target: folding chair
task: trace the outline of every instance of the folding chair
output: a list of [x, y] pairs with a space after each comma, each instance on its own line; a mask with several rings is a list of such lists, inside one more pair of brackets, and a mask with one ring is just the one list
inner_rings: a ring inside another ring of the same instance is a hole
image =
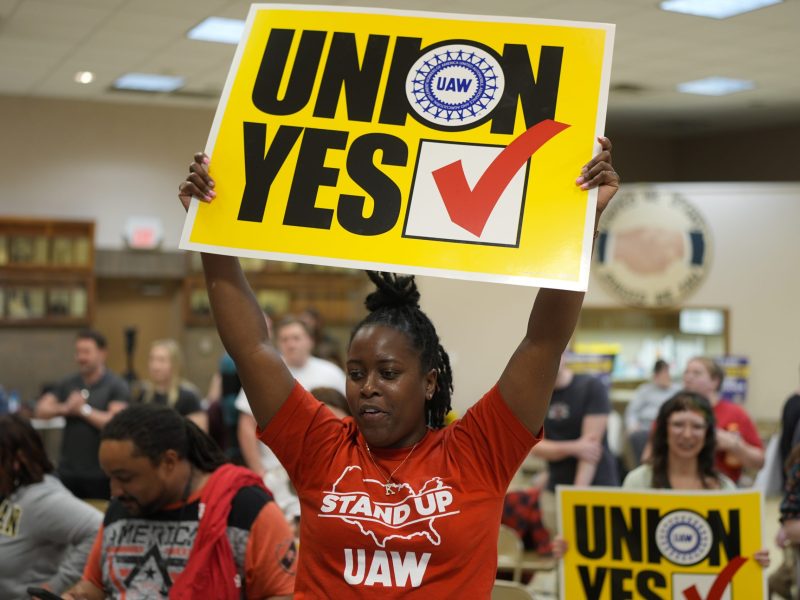
[[535, 598], [530, 591], [525, 588], [521, 583], [497, 580], [492, 588], [491, 600], [532, 600]]

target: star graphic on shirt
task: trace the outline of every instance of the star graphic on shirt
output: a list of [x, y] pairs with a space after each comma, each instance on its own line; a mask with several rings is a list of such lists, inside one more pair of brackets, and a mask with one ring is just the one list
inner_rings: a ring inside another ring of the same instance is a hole
[[173, 584], [167, 567], [185, 566], [186, 559], [169, 557], [166, 558], [162, 556], [157, 545], [152, 545], [144, 554], [139, 556], [133, 555], [123, 555], [119, 554], [115, 557], [115, 561], [121, 565], [127, 564], [133, 567], [124, 581], [125, 588], [130, 587], [138, 574], [142, 573], [152, 580], [155, 577], [156, 573], [160, 573], [163, 584], [168, 588]]

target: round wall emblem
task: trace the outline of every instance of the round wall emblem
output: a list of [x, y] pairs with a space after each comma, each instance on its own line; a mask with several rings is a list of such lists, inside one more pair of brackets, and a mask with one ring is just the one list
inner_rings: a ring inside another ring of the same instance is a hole
[[504, 87], [504, 78], [502, 69], [497, 58], [489, 48], [481, 47], [473, 43], [446, 42], [428, 51], [417, 60], [409, 71], [406, 81], [406, 93], [410, 106], [423, 121], [442, 129], [452, 129], [472, 125], [488, 117], [501, 99]]
[[602, 217], [595, 249], [595, 276], [608, 291], [622, 302], [631, 306], [664, 307], [678, 305], [698, 288], [707, 274], [711, 255], [711, 240], [710, 231], [701, 213], [683, 196], [676, 192], [651, 187], [641, 188], [623, 188]]
[[704, 560], [711, 550], [713, 541], [713, 532], [707, 521], [696, 512], [685, 510], [677, 510], [666, 514], [657, 525], [655, 534], [657, 547], [663, 556], [674, 564], [685, 566], [696, 564]]

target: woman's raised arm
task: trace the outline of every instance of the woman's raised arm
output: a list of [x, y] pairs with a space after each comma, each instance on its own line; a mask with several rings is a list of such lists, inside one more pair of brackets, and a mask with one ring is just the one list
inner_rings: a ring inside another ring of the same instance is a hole
[[[534, 434], [538, 433], [544, 420], [552, 393], [561, 355], [575, 330], [585, 293], [543, 288], [537, 294], [528, 322], [524, 338], [512, 356], [498, 382], [500, 392], [512, 411]], [[612, 167], [610, 139], [603, 137], [599, 139], [602, 151], [583, 167], [576, 183], [582, 189], [598, 188], [598, 194], [595, 224], [618, 189], [620, 179]]]
[[[224, 346], [236, 363], [237, 371], [258, 424], [263, 428], [276, 413], [288, 396], [294, 384], [294, 380], [280, 356], [270, 342], [265, 318], [243, 273], [237, 258], [228, 256], [203, 253], [201, 256], [209, 298], [217, 329]], [[215, 197], [213, 180], [208, 173], [209, 159], [204, 153], [197, 153], [190, 167], [190, 175], [179, 185], [179, 199], [187, 210], [192, 197], [210, 203]]]

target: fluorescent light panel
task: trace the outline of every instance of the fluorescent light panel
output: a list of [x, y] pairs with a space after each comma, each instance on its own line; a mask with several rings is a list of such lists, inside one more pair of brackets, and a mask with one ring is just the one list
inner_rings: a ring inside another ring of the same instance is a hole
[[176, 90], [183, 86], [184, 80], [182, 77], [140, 73], [127, 73], [116, 80], [113, 84], [114, 89], [153, 92], [171, 92]]
[[244, 20], [217, 17], [208, 17], [203, 21], [188, 32], [187, 37], [193, 40], [207, 41], [232, 44], [238, 44], [242, 35], [245, 24]]
[[721, 96], [729, 94], [752, 89], [755, 87], [753, 82], [748, 80], [743, 80], [721, 77], [710, 77], [704, 79], [691, 81], [678, 84], [677, 88], [679, 92], [686, 93], [713, 96]]
[[762, 8], [768, 6], [780, 3], [784, 0], [665, 0], [660, 3], [661, 10], [719, 19], [723, 19]]

